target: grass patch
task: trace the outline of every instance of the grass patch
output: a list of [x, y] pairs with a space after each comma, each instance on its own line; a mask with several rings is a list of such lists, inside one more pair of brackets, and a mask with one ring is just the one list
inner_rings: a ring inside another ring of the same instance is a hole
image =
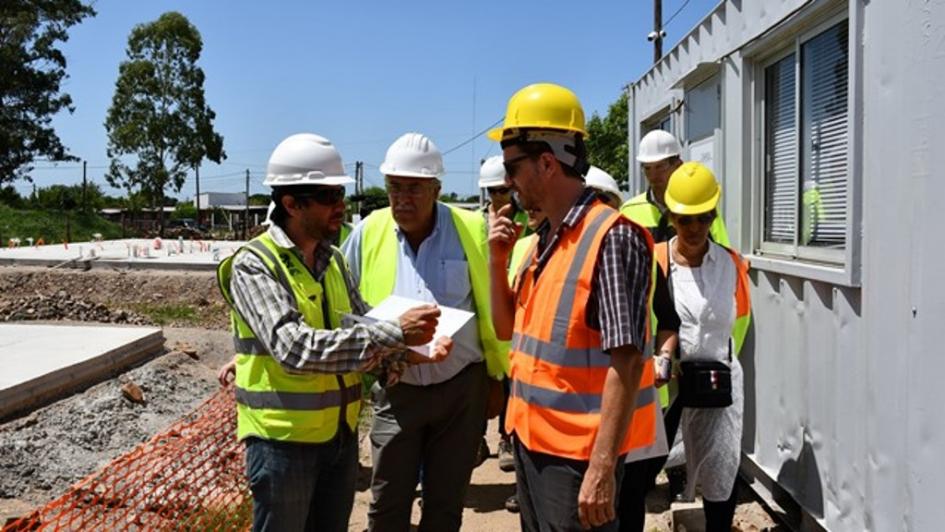
[[188, 305], [182, 304], [140, 304], [135, 306], [134, 310], [138, 313], [146, 316], [159, 325], [167, 325], [173, 323], [182, 324], [192, 324], [197, 323], [200, 319], [195, 309]]
[[[63, 242], [66, 238], [66, 215], [62, 212], [54, 210], [26, 210], [14, 209], [6, 205], [0, 204], [0, 242], [4, 247], [10, 238], [19, 238], [25, 242], [25, 238], [42, 239], [48, 244]], [[72, 211], [68, 214], [70, 242], [90, 241], [94, 233], [101, 233], [104, 239], [115, 239], [122, 238], [122, 229], [120, 225], [109, 221], [93, 212]]]

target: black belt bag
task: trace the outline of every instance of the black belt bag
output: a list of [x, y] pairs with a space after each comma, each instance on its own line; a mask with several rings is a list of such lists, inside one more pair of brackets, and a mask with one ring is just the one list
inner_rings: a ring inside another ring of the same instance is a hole
[[683, 407], [694, 408], [720, 408], [729, 406], [733, 403], [731, 370], [728, 365], [720, 361], [680, 361], [679, 392], [677, 399]]

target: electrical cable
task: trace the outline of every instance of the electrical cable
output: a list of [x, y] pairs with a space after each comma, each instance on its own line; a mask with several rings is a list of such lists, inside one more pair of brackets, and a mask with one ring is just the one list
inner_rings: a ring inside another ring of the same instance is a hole
[[673, 20], [688, 4], [690, 0], [685, 0], [681, 6], [671, 15], [667, 21], [662, 24], [663, 28], [669, 25]]
[[445, 156], [459, 149], [472, 142], [478, 138], [482, 135], [486, 133], [500, 123], [505, 117], [501, 117], [490, 125], [476, 134], [470, 138], [455, 146], [441, 153]]

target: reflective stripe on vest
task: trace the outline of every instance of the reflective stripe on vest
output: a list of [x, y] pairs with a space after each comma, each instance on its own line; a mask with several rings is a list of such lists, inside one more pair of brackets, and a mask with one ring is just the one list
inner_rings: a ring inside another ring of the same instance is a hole
[[[236, 385], [238, 439], [254, 436], [272, 440], [318, 443], [332, 439], [343, 423], [351, 430], [356, 430], [360, 407], [361, 391], [360, 374], [355, 372], [340, 374], [297, 374], [287, 372], [274, 357], [233, 307], [231, 313], [237, 362]], [[255, 254], [285, 290], [292, 294], [306, 324], [316, 329], [337, 327], [340, 321], [338, 313], [352, 311], [348, 293], [354, 289], [351, 279], [346, 273], [343, 257], [338, 249], [332, 248], [332, 258], [321, 283], [314, 280], [309, 270], [293, 250], [279, 247], [267, 233], [249, 242], [241, 251]], [[218, 269], [218, 282], [226, 300], [232, 304], [229, 288], [235, 254], [223, 261]]]
[[[511, 373], [512, 385], [506, 420], [506, 430], [515, 434], [528, 450], [579, 460], [588, 460], [599, 428], [602, 396], [611, 357], [601, 350], [600, 332], [586, 326], [585, 306], [591, 291], [591, 281], [604, 236], [621, 218], [617, 212], [597, 200], [574, 227], [566, 229], [540, 277], [535, 282], [536, 252], [533, 245], [514, 284], [516, 295], [516, 315], [511, 357]], [[634, 416], [619, 449], [620, 454], [654, 443], [656, 395], [651, 358], [644, 362]], [[648, 246], [653, 249], [649, 233], [645, 232]]]

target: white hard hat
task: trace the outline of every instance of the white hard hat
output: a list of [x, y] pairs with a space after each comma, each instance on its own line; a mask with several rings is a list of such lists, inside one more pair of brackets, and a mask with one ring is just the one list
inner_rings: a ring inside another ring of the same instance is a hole
[[341, 157], [337, 150], [328, 139], [312, 133], [300, 133], [288, 137], [277, 146], [270, 156], [267, 168], [267, 174], [263, 184], [271, 186], [318, 185], [336, 186], [353, 183], [355, 181], [345, 173]]
[[399, 138], [388, 148], [384, 162], [380, 166], [381, 174], [388, 175], [422, 178], [438, 178], [445, 174], [442, 154], [435, 144], [427, 137], [419, 133], [406, 133]]
[[497, 155], [489, 158], [484, 161], [480, 168], [480, 178], [478, 184], [480, 188], [500, 187], [505, 186], [506, 173], [502, 156]]
[[596, 166], [591, 166], [585, 177], [585, 186], [597, 189], [606, 193], [613, 194], [622, 202], [623, 198], [622, 194], [615, 179], [609, 174]]
[[642, 163], [648, 163], [657, 162], [673, 156], [679, 156], [681, 153], [681, 147], [675, 136], [663, 130], [653, 130], [646, 134], [640, 141], [638, 153], [636, 159]]

